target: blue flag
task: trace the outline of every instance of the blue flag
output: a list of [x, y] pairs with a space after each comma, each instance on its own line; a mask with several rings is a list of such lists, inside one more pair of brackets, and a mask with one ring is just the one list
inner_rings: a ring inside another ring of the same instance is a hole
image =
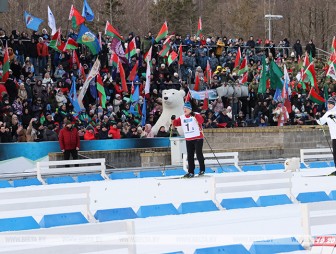
[[94, 14], [92, 10], [88, 4], [86, 0], [84, 0], [83, 8], [82, 12], [82, 16], [88, 21], [92, 22], [94, 18]]
[[89, 84], [90, 93], [93, 98], [96, 99], [98, 98], [98, 94], [96, 84], [95, 79], [92, 79]]
[[141, 125], [144, 126], [145, 126], [146, 122], [146, 111], [147, 113], [146, 106], [146, 99], [144, 96], [144, 101], [142, 107], [142, 116]]
[[25, 23], [27, 28], [35, 31], [38, 31], [39, 29], [40, 24], [44, 21], [43, 20], [34, 16], [33, 16], [29, 13], [26, 11], [25, 10], [24, 15]]
[[130, 101], [131, 99], [131, 103], [129, 112], [134, 115], [136, 116], [139, 115], [139, 111], [137, 110], [139, 106], [139, 85], [136, 85], [133, 93], [131, 96]]
[[282, 101], [282, 89], [281, 89], [277, 87], [274, 95], [273, 100], [274, 100], [278, 102]]
[[76, 90], [76, 84], [75, 79], [72, 80], [72, 84], [69, 94], [69, 99], [74, 108], [75, 111], [78, 115], [81, 111], [81, 110], [80, 106], [78, 102]]
[[83, 44], [89, 48], [93, 55], [97, 55], [100, 51], [101, 50], [99, 41], [95, 35], [84, 25], [81, 25], [80, 30], [78, 34], [78, 37], [77, 42]]

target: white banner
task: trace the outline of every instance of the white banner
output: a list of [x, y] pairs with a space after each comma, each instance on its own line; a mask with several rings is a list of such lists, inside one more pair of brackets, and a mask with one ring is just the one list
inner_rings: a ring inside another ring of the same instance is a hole
[[84, 107], [83, 102], [82, 102], [87, 90], [92, 79], [94, 79], [98, 73], [100, 68], [100, 62], [98, 58], [97, 58], [94, 64], [91, 69], [87, 78], [78, 96], [78, 102], [81, 108], [83, 109]]
[[[196, 100], [204, 100], [206, 91], [205, 90], [203, 91], [197, 91], [189, 89], [190, 93], [192, 98]], [[217, 91], [214, 89], [210, 89], [212, 90], [207, 90], [208, 94], [209, 100], [214, 100], [218, 98]]]
[[335, 68], [333, 63], [332, 62], [329, 66], [328, 71], [326, 75], [329, 76], [335, 80], [336, 80], [336, 73]]
[[56, 25], [55, 18], [50, 8], [49, 7], [48, 5], [48, 26], [51, 28], [52, 32], [51, 34], [54, 35], [56, 32]]

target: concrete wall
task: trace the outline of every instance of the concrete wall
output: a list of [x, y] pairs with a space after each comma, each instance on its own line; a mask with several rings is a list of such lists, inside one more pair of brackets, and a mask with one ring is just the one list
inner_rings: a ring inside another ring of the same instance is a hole
[[[205, 130], [204, 152], [211, 152], [210, 145], [214, 152], [230, 152], [235, 151], [239, 152], [239, 158], [241, 161], [248, 160], [274, 159], [282, 158], [300, 157], [299, 149], [308, 148], [314, 148], [329, 147], [321, 127], [295, 126], [284, 126], [286, 127], [244, 128], [220, 129], [209, 129]], [[166, 146], [161, 148], [148, 148], [126, 149], [106, 151], [80, 151], [81, 154], [90, 158], [106, 158], [107, 163], [112, 166], [117, 168], [124, 167], [146, 167], [170, 165], [170, 149]], [[49, 154], [51, 160], [57, 159], [62, 159], [62, 153]], [[330, 139], [328, 128], [324, 128], [329, 141]]]

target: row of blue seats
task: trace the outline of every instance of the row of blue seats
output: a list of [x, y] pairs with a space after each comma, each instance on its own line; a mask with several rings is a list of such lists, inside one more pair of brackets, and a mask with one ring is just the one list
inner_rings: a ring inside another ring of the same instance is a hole
[[[181, 167], [176, 169], [169, 169], [164, 171], [158, 170], [141, 171], [136, 174], [130, 171], [124, 172], [115, 172], [110, 174], [109, 178], [113, 180], [123, 179], [142, 178], [153, 177], [176, 176], [181, 176], [185, 174], [185, 172]], [[59, 184], [66, 183], [98, 181], [104, 180], [100, 174], [87, 174], [85, 175], [80, 175], [75, 178], [68, 176], [50, 177], [46, 178], [46, 184]], [[26, 179], [17, 179], [12, 181], [12, 183], [6, 180], [0, 180], [0, 188], [17, 187], [40, 185], [43, 184], [36, 178], [28, 178]], [[284, 170], [284, 165], [279, 163], [277, 164], [253, 165], [245, 165], [240, 168], [245, 172], [251, 171], [274, 170]], [[232, 165], [217, 167], [212, 168], [206, 167], [206, 173], [208, 174], [217, 173], [236, 172], [240, 171], [236, 167]], [[322, 162], [313, 162], [309, 163], [309, 168], [316, 168], [329, 167], [334, 166], [334, 162]], [[306, 168], [306, 166], [301, 162], [301, 169]], [[197, 171], [200, 169], [196, 169], [196, 173]]]
[[[100, 222], [131, 219], [152, 217], [156, 216], [175, 215], [192, 213], [218, 211], [219, 209], [212, 200], [204, 200], [206, 201], [185, 202], [180, 204], [177, 210], [174, 205], [170, 203], [166, 204], [161, 204], [141, 206], [135, 214], [134, 210], [130, 207], [97, 210], [94, 217]], [[0, 232], [4, 231], [8, 231], [40, 228], [41, 227], [49, 227], [88, 223], [85, 217], [79, 212], [74, 213], [56, 214], [45, 215], [38, 224], [31, 216], [15, 218], [0, 219]], [[256, 201], [251, 197], [223, 199], [220, 204], [224, 209], [237, 209], [257, 207], [263, 207], [279, 205], [292, 204], [292, 202], [287, 195], [283, 194], [278, 195], [260, 196]], [[324, 192], [311, 192], [301, 193], [297, 196], [297, 200], [302, 203], [326, 201], [336, 200], [336, 191], [334, 190], [328, 195]]]
[[[265, 254], [284, 253], [296, 251], [303, 251], [304, 249], [302, 245], [293, 237], [289, 237], [291, 238], [274, 239], [262, 241], [254, 241], [249, 250], [248, 250], [241, 244], [237, 244], [213, 247], [201, 248], [195, 250], [194, 254], [219, 254], [217, 253], [224, 254]], [[165, 253], [166, 254], [184, 254], [183, 250], [182, 251], [175, 252]]]

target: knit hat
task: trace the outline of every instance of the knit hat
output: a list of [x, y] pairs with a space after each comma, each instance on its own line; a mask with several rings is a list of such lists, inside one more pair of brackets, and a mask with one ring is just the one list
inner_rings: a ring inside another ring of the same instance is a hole
[[335, 99], [332, 97], [331, 96], [328, 100], [328, 104], [330, 104], [335, 105], [336, 103]]
[[184, 108], [186, 108], [190, 110], [192, 110], [192, 106], [191, 106], [190, 102], [186, 102], [184, 105]]

